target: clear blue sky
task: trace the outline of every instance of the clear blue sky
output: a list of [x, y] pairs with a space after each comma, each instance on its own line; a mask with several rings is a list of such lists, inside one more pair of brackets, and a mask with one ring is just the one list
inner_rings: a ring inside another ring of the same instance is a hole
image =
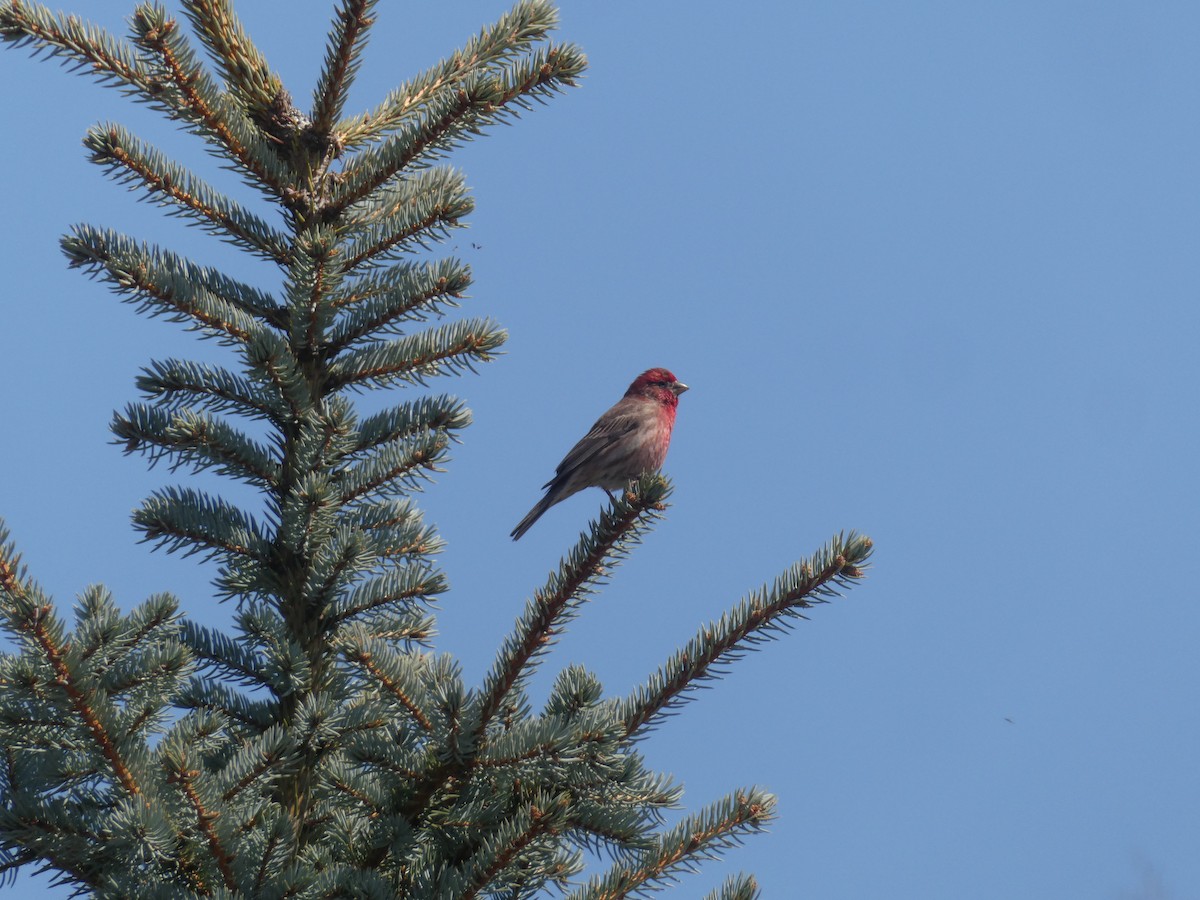
[[[781, 797], [778, 823], [677, 890], [691, 898], [738, 868], [757, 873], [768, 897], [1173, 900], [1200, 897], [1200, 617], [1197, 585], [1200, 296], [1200, 4], [1179, 2], [820, 2], [739, 4], [566, 0], [561, 35], [582, 44], [592, 59], [585, 85], [460, 152], [479, 209], [456, 243], [477, 274], [469, 311], [494, 315], [512, 331], [507, 355], [479, 376], [435, 385], [468, 398], [478, 422], [423, 504], [450, 543], [444, 562], [454, 586], [440, 613], [441, 648], [459, 655], [477, 682], [514, 615], [604, 498], [590, 491], [555, 508], [516, 546], [506, 537], [566, 449], [644, 367], [666, 365], [688, 384], [667, 469], [677, 486], [669, 517], [586, 611], [545, 668], [586, 662], [615, 694], [625, 694], [705, 621], [845, 527], [867, 531], [878, 545], [869, 582], [742, 663], [644, 744], [651, 763], [683, 780], [693, 810], [741, 784], [762, 783]], [[138, 546], [127, 516], [143, 495], [173, 477], [109, 446], [106, 425], [148, 358], [222, 352], [132, 310], [64, 266], [56, 238], [76, 220], [114, 226], [264, 282], [272, 274], [105, 181], [78, 142], [93, 121], [119, 120], [246, 197], [185, 137], [110, 91], [9, 50], [0, 54], [3, 322], [0, 332], [0, 508], [33, 571], [65, 605], [89, 582], [107, 583], [125, 605], [169, 589], [203, 622], [225, 621], [207, 586], [213, 570]], [[353, 105], [364, 109], [504, 11], [503, 1], [384, 3]], [[242, 4], [246, 25], [301, 102], [311, 94], [331, 2], [259, 0]], [[126, 2], [67, 4], [120, 32]], [[67, 896], [25, 878], [10, 896]]]

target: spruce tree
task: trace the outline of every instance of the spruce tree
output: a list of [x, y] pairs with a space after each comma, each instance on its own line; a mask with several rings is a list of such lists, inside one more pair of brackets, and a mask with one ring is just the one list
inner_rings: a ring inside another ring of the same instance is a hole
[[[457, 661], [433, 652], [430, 602], [448, 587], [433, 558], [442, 544], [409, 496], [471, 421], [464, 403], [425, 384], [490, 361], [506, 335], [496, 323], [453, 313], [472, 277], [462, 260], [429, 253], [473, 208], [462, 175], [442, 162], [455, 147], [578, 81], [586, 62], [578, 47], [549, 40], [557, 15], [547, 0], [525, 0], [436, 66], [407, 80], [370, 112], [350, 115], [344, 108], [376, 12], [374, 0], [337, 0], [324, 63], [308, 109], [301, 110], [240, 24], [228, 0], [180, 0], [189, 29], [154, 1], [136, 6], [124, 39], [24, 0], [0, 4], [0, 37], [59, 57], [187, 128], [262, 197], [248, 209], [119, 125], [96, 125], [84, 140], [91, 159], [117, 180], [262, 262], [266, 289], [101, 226], [77, 225], [61, 241], [67, 259], [149, 315], [164, 315], [228, 347], [229, 366], [175, 359], [150, 360], [135, 382], [142, 398], [114, 415], [112, 430], [126, 451], [239, 480], [258, 491], [254, 508], [183, 485], [156, 491], [134, 513], [134, 527], [156, 546], [216, 560], [215, 595], [236, 610], [229, 633], [198, 626], [164, 593], [124, 613], [102, 587], [83, 592], [69, 620], [25, 570], [7, 534], [0, 534], [0, 620], [15, 649], [0, 659], [0, 870], [45, 869], [78, 893], [96, 897], [394, 898], [525, 897], [547, 891], [577, 900], [628, 897], [656, 889], [771, 820], [774, 798], [758, 787], [744, 787], [667, 828], [681, 789], [645, 766], [636, 743], [707, 679], [861, 577], [871, 544], [863, 535], [841, 534], [702, 629], [629, 697], [608, 697], [582, 664], [563, 667], [539, 709], [527, 694], [530, 679], [566, 625], [665, 510], [671, 484], [660, 474], [647, 474], [603, 510], [526, 605], [480, 685], [464, 684]], [[355, 392], [404, 389], [393, 406], [369, 416], [355, 411]], [[751, 876], [735, 876], [711, 897], [746, 898], [758, 894]]]

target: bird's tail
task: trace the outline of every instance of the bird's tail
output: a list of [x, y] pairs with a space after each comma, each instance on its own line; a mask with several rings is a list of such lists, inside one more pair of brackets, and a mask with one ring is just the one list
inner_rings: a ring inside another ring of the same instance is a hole
[[553, 492], [548, 492], [525, 516], [513, 530], [510, 534], [511, 538], [515, 541], [520, 539], [532, 526], [559, 498], [553, 496]]

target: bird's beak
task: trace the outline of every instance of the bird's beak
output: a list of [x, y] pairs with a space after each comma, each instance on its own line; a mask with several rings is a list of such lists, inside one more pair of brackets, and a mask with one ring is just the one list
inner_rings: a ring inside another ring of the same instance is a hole
[[670, 388], [677, 396], [688, 390], [690, 386], [678, 381], [674, 381], [670, 387]]

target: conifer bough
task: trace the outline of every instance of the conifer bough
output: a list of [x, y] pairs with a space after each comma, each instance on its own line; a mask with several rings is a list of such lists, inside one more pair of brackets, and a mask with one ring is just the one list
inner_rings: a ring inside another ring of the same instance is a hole
[[[16, 647], [0, 657], [0, 875], [40, 869], [78, 893], [97, 897], [394, 898], [527, 897], [548, 889], [579, 899], [632, 897], [661, 886], [771, 821], [775, 800], [759, 788], [743, 788], [663, 831], [665, 811], [677, 805], [681, 788], [646, 768], [635, 743], [727, 663], [861, 578], [871, 543], [846, 533], [705, 628], [628, 698], [605, 698], [596, 677], [577, 664], [561, 670], [540, 710], [526, 694], [530, 679], [568, 623], [665, 510], [671, 485], [657, 473], [643, 476], [606, 507], [527, 603], [481, 686], [466, 686], [455, 660], [429, 651], [435, 628], [428, 604], [448, 588], [432, 559], [443, 544], [409, 498], [444, 462], [471, 415], [453, 396], [422, 394], [371, 416], [359, 416], [351, 394], [470, 371], [493, 357], [506, 333], [485, 317], [451, 318], [472, 280], [462, 260], [422, 258], [473, 210], [464, 178], [441, 161], [454, 148], [579, 80], [586, 59], [575, 45], [550, 41], [556, 10], [544, 0], [523, 1], [442, 62], [406, 81], [369, 112], [346, 116], [345, 105], [376, 14], [375, 0], [337, 0], [324, 61], [308, 112], [299, 108], [225, 0], [181, 0], [189, 29], [155, 2], [136, 6], [125, 38], [23, 0], [0, 1], [0, 40], [60, 58], [187, 128], [261, 196], [251, 210], [118, 124], [97, 124], [84, 138], [89, 157], [113, 178], [273, 269], [279, 287], [270, 291], [104, 227], [78, 224], [61, 243], [70, 264], [95, 276], [144, 314], [164, 316], [227, 346], [228, 364], [153, 359], [136, 381], [143, 398], [115, 415], [111, 430], [124, 450], [248, 483], [261, 499], [253, 508], [192, 488], [174, 485], [153, 493], [134, 514], [134, 525], [152, 544], [217, 561], [216, 596], [235, 601], [234, 625], [227, 634], [189, 622], [169, 595], [156, 595], [124, 614], [103, 587], [84, 591], [70, 626], [24, 567], [6, 531], [0, 528], [0, 623]], [[709, 896], [728, 900], [757, 896], [755, 879], [738, 874]], [[610, 870], [589, 875], [587, 850], [615, 854]]]

